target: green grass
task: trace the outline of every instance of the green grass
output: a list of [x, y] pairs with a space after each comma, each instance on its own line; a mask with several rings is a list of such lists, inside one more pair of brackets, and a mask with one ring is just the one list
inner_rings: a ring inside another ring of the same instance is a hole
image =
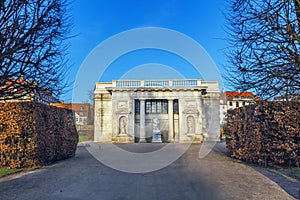
[[12, 174], [16, 173], [21, 171], [21, 169], [4, 169], [0, 168], [0, 177], [6, 176]]
[[87, 135], [79, 135], [79, 142], [87, 141], [88, 139]]
[[290, 177], [296, 179], [300, 181], [300, 167], [292, 167], [294, 168], [289, 168], [275, 169], [277, 170], [273, 169], [270, 169], [268, 170], [278, 174], [288, 177]]
[[290, 176], [295, 178], [299, 180], [300, 180], [300, 167], [294, 167], [296, 168], [292, 168], [288, 170], [288, 172]]

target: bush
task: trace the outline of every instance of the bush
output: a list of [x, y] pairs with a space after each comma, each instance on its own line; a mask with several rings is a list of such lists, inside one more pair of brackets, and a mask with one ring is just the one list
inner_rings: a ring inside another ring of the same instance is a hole
[[67, 111], [69, 110], [48, 106], [43, 104], [30, 102], [15, 102], [13, 103], [5, 103], [0, 104], [0, 166], [11, 168], [20, 168], [35, 167], [39, 165], [46, 165], [53, 162], [71, 157], [75, 155], [78, 140], [78, 136], [73, 118], [72, 111]]
[[263, 101], [256, 104], [238, 108], [227, 112], [227, 123], [224, 127], [225, 133], [229, 135], [226, 140], [227, 152], [231, 157], [247, 161], [247, 162], [256, 163], [266, 166], [299, 166], [300, 156], [300, 102], [265, 102]]

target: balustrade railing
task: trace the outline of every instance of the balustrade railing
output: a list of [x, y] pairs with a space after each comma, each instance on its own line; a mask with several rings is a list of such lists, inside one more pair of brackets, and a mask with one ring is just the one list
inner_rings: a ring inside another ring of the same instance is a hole
[[198, 80], [194, 79], [190, 79], [192, 80], [135, 80], [137, 81], [130, 80], [126, 80], [114, 81], [116, 82], [115, 86], [118, 87], [167, 87], [171, 86], [176, 87], [189, 87], [198, 86]]
[[197, 86], [197, 80], [176, 80], [172, 81], [172, 86], [178, 86], [176, 87], [180, 86], [185, 87], [193, 86]]
[[141, 81], [116, 81], [116, 87], [140, 87], [141, 85]]
[[144, 81], [144, 87], [164, 87], [169, 86], [169, 81]]

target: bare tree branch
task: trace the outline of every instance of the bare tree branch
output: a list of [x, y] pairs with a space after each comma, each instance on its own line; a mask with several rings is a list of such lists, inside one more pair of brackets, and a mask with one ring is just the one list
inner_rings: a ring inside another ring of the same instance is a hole
[[53, 95], [58, 96], [63, 92], [66, 85], [66, 74], [67, 70], [65, 58], [65, 53], [68, 46], [66, 40], [69, 33], [69, 18], [66, 13], [68, 4], [61, 0], [2, 0], [0, 4], [0, 62], [1, 66], [0, 71], [0, 92], [1, 98], [5, 100], [19, 98], [32, 93], [46, 90], [51, 91]]
[[228, 1], [229, 9], [227, 12], [227, 30], [229, 37], [229, 46], [227, 55], [230, 65], [226, 67], [228, 73], [226, 77], [234, 88], [244, 90], [253, 90], [263, 98], [268, 99], [278, 95], [284, 95], [299, 94], [300, 90], [300, 69], [299, 65], [300, 57], [299, 52], [300, 42], [299, 27], [300, 21], [300, 4], [299, 0], [236, 0], [232, 1]]

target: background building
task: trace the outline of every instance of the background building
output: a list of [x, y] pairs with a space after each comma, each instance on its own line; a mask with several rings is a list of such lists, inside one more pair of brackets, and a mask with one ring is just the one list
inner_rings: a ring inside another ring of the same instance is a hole
[[228, 106], [227, 107], [228, 110], [237, 108], [238, 107], [249, 105], [249, 104], [254, 103], [258, 100], [259, 100], [259, 98], [255, 96], [252, 92], [244, 92], [236, 91], [238, 92], [231, 91], [227, 91], [223, 93], [226, 100], [224, 103]]
[[5, 82], [5, 84], [0, 87], [0, 94], [2, 89], [3, 90], [7, 92], [2, 92], [6, 95], [0, 96], [0, 102], [37, 102], [42, 103], [48, 105], [52, 103], [60, 103], [59, 99], [52, 95], [52, 91], [47, 89], [48, 88], [41, 88], [37, 91], [38, 90], [35, 90], [31, 92], [26, 92], [28, 83], [23, 80], [23, 78], [19, 79], [9, 79], [11, 80]]
[[231, 110], [240, 107], [255, 103], [256, 101], [261, 100], [260, 98], [255, 95], [251, 92], [246, 92], [236, 91], [238, 92], [232, 91], [225, 91], [227, 92], [222, 92], [222, 94], [220, 96], [220, 116], [221, 136], [222, 139], [222, 128], [223, 126], [226, 122], [226, 115], [228, 110]]
[[292, 95], [285, 96], [283, 95], [284, 96], [280, 96], [274, 97], [273, 101], [274, 100], [275, 101], [300, 101], [300, 94], [294, 94]]
[[67, 103], [61, 102], [63, 103], [53, 103], [49, 105], [53, 106], [66, 109], [71, 110], [74, 112], [74, 118], [77, 130], [80, 136], [85, 136], [88, 138], [86, 139], [92, 140], [93, 138], [93, 127], [94, 115], [94, 111], [93, 106], [87, 103]]

